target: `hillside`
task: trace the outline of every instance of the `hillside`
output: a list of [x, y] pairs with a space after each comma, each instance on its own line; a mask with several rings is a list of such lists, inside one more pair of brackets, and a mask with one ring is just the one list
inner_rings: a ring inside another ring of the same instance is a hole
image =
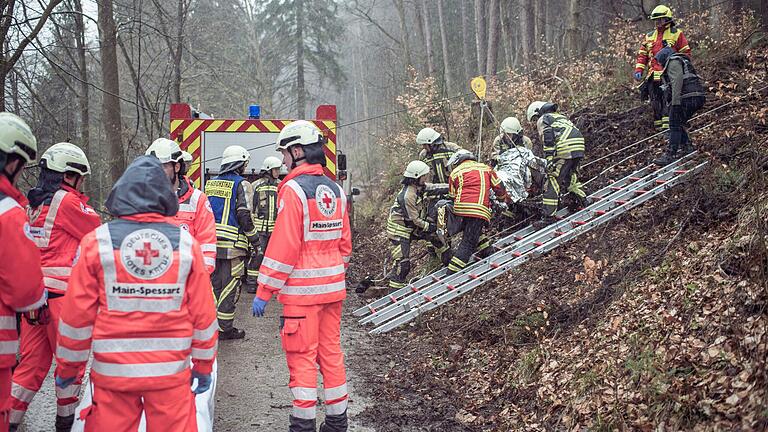
[[[381, 431], [632, 430], [766, 430], [768, 426], [768, 313], [768, 176], [768, 90], [766, 45], [746, 46], [742, 44], [696, 64], [711, 90], [703, 112], [729, 104], [692, 122], [694, 144], [711, 163], [704, 173], [633, 211], [421, 318], [416, 324], [383, 336], [371, 337], [367, 351], [355, 355], [350, 362], [370, 384], [365, 391], [378, 403], [366, 410], [367, 419]], [[587, 98], [570, 113], [587, 136], [588, 162], [618, 150], [651, 134], [651, 119], [624, 83]], [[383, 209], [390, 197], [379, 197], [381, 212], [358, 220], [353, 280], [381, 272], [369, 264], [383, 262], [386, 246]], [[587, 167], [581, 175], [587, 180], [641, 149], [649, 149], [605, 172], [589, 189], [652, 161], [664, 144], [660, 136]]]

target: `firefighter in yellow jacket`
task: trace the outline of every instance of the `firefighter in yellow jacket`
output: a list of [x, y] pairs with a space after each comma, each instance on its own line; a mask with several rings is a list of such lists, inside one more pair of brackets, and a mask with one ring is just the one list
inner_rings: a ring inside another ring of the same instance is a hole
[[453, 154], [462, 147], [457, 144], [445, 141], [443, 136], [432, 128], [423, 128], [417, 135], [416, 140], [417, 144], [421, 145], [423, 148], [419, 155], [419, 159], [425, 163], [430, 167], [435, 183], [447, 183], [450, 175], [450, 169], [448, 165], [448, 161]]
[[271, 235], [273, 231], [277, 213], [277, 186], [279, 182], [280, 171], [283, 164], [281, 160], [273, 155], [265, 158], [262, 164], [260, 173], [261, 177], [253, 184], [253, 197], [252, 201], [254, 226], [258, 234], [258, 249], [253, 251], [249, 260], [247, 268], [246, 292], [256, 294], [258, 271], [260, 266]]
[[392, 245], [390, 253], [393, 268], [388, 276], [390, 289], [398, 289], [404, 287], [411, 268], [410, 255], [411, 246], [415, 240], [424, 240], [429, 241], [434, 251], [446, 266], [450, 257], [450, 246], [439, 239], [436, 234], [436, 223], [428, 221], [426, 217], [427, 213], [425, 195], [435, 195], [446, 194], [449, 190], [447, 184], [434, 184], [428, 183], [430, 176], [430, 167], [422, 161], [417, 160], [409, 163], [404, 173], [402, 182], [403, 186], [390, 210], [387, 225], [387, 235]]

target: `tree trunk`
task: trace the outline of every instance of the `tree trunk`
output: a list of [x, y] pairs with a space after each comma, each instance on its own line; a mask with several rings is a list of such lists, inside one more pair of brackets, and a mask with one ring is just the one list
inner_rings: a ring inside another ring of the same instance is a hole
[[428, 76], [435, 76], [435, 72], [434, 57], [432, 45], [432, 34], [431, 30], [432, 26], [429, 17], [429, 10], [426, 4], [426, 0], [419, 0], [419, 6], [421, 9], [421, 17], [423, 21], [422, 25], [424, 33], [425, 45], [427, 60], [427, 68]]
[[121, 115], [119, 79], [116, 38], [116, 27], [114, 19], [112, 0], [103, 0], [98, 3], [98, 25], [100, 44], [101, 71], [104, 90], [102, 108], [106, 141], [104, 158], [107, 165], [108, 181], [115, 183], [125, 169], [125, 158], [123, 150]]
[[764, 33], [768, 33], [768, 2], [764, 1], [760, 1], [760, 13], [762, 20], [762, 28]]
[[476, 30], [475, 34], [476, 38], [477, 72], [480, 76], [485, 74], [486, 58], [486, 51], [485, 46], [487, 39], [486, 39], [485, 10], [484, 4], [486, 0], [475, 0], [474, 4], [475, 14], [475, 26]]
[[407, 17], [404, 5], [403, 0], [393, 0], [396, 7], [399, 19], [401, 36], [405, 57], [406, 72], [411, 65], [412, 67], [412, 56], [411, 52], [409, 36], [407, 26]]
[[296, 58], [297, 66], [297, 119], [305, 119], [305, 114], [306, 104], [304, 66], [304, 47], [303, 24], [304, 19], [303, 0], [296, 0], [295, 6], [297, 35], [296, 33], [296, 46], [297, 54]]
[[532, 4], [532, 0], [519, 0], [520, 4], [520, 31], [521, 39], [522, 65], [525, 66], [529, 65], [534, 51], [534, 45], [533, 41], [534, 35], [533, 9]]
[[86, 56], [85, 33], [82, 5], [81, 0], [74, 0], [74, 5], [75, 37], [77, 53], [77, 70], [80, 83], [80, 91], [78, 95], [78, 102], [80, 114], [80, 143], [85, 153], [95, 161], [95, 155], [90, 152], [90, 123], [89, 119], [90, 115], [88, 75]]
[[449, 58], [449, 51], [447, 35], [447, 27], [444, 15], [444, 0], [438, 0], [437, 2], [439, 23], [440, 29], [444, 75], [446, 93], [450, 93], [453, 89], [453, 83], [450, 66], [451, 62]]
[[186, 20], [188, 4], [186, 0], [178, 0], [176, 21], [177, 31], [175, 40], [176, 44], [175, 50], [172, 52], [173, 56], [173, 67], [172, 96], [174, 102], [179, 103], [182, 101], [181, 94], [182, 70], [181, 65], [182, 64], [184, 40], [184, 24]]
[[537, 1], [533, 1], [534, 44], [534, 51], [537, 53], [541, 53], [543, 50], [542, 44], [543, 26], [543, 18], [542, 13], [544, 12], [545, 4], [547, 2]]
[[[420, 5], [421, 0], [415, 0], [413, 3], [414, 7], [415, 19], [417, 25], [418, 31], [418, 36], [421, 43], [421, 47], [426, 47], [425, 32], [424, 26], [423, 24], [422, 9]], [[423, 72], [428, 73], [428, 68], [424, 64], [420, 62], [421, 70]], [[424, 59], [424, 57], [421, 58]]]
[[470, 35], [473, 34], [471, 24], [470, 17], [467, 8], [467, 1], [460, 1], [460, 7], [462, 23], [462, 50], [464, 69], [464, 79], [461, 81], [466, 81], [474, 74], [471, 72], [479, 67], [475, 63], [475, 58], [473, 55], [471, 47], [471, 40]]
[[497, 69], [499, 45], [500, 31], [499, 6], [500, 0], [491, 0], [489, 7], [488, 42], [487, 52], [486, 75], [495, 76]]
[[581, 5], [579, 0], [569, 0], [569, 4], [568, 27], [566, 37], [566, 51], [567, 49], [566, 57], [574, 57], [580, 54], [581, 50], [581, 43], [579, 31], [579, 27], [581, 19]]

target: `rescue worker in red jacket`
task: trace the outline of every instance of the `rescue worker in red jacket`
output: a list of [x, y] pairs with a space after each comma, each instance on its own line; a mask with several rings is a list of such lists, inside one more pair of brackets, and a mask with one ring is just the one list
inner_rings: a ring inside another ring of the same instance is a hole
[[187, 230], [200, 244], [205, 265], [209, 273], [213, 273], [216, 261], [216, 229], [214, 217], [207, 196], [200, 190], [195, 188], [185, 176], [188, 163], [183, 152], [175, 141], [165, 138], [158, 138], [150, 146], [144, 154], [157, 157], [163, 165], [164, 170], [179, 199], [179, 210], [174, 216], [169, 218], [168, 222]]
[[26, 164], [36, 159], [37, 142], [28, 125], [16, 115], [0, 111], [0, 245], [0, 329], [0, 432], [8, 432], [11, 401], [12, 368], [16, 363], [16, 354], [18, 350], [18, 339], [16, 313], [31, 313], [38, 315], [46, 300], [46, 292], [42, 282], [43, 277], [40, 267], [40, 252], [32, 238], [26, 212], [27, 200], [15, 186]]
[[349, 262], [352, 246], [346, 197], [341, 187], [323, 175], [325, 138], [314, 124], [301, 120], [288, 124], [279, 134], [277, 146], [290, 170], [289, 174], [278, 187], [278, 213], [273, 234], [259, 270], [257, 294], [253, 302], [253, 315], [262, 316], [267, 303], [275, 292], [283, 306], [283, 315], [280, 319], [280, 333], [290, 374], [289, 386], [293, 395], [293, 409], [290, 419], [290, 432], [316, 431], [317, 364], [323, 377], [326, 414], [325, 421], [320, 428], [321, 432], [347, 431], [347, 391], [344, 358], [340, 344], [340, 325], [342, 302], [346, 295], [345, 270]]
[[643, 73], [647, 70], [646, 80], [648, 80], [649, 92], [654, 118], [654, 125], [657, 131], [669, 129], [669, 112], [662, 88], [662, 73], [664, 66], [657, 61], [655, 57], [660, 50], [666, 47], [671, 47], [678, 53], [690, 56], [691, 50], [687, 40], [682, 31], [676, 27], [671, 9], [663, 4], [653, 8], [650, 18], [655, 23], [655, 29], [645, 35], [637, 55], [634, 77], [637, 81], [643, 80]]
[[[208, 276], [198, 242], [188, 232], [166, 221], [178, 211], [178, 201], [158, 160], [153, 157], [141, 156], [132, 162], [110, 192], [105, 207], [117, 218], [83, 237], [80, 257], [72, 272], [60, 319], [57, 352], [56, 385], [65, 389], [82, 373], [92, 348], [94, 358], [89, 375], [93, 384], [93, 405], [80, 414], [86, 419], [85, 431], [136, 431], [143, 409], [148, 431], [197, 431], [193, 393], [203, 393], [210, 385], [212, 364], [216, 355], [217, 331], [216, 310]], [[190, 357], [194, 365], [190, 373]]]
[[[46, 378], [55, 354], [58, 322], [72, 267], [78, 258], [79, 245], [82, 238], [101, 224], [100, 216], [87, 204], [89, 198], [82, 193], [85, 176], [91, 173], [90, 166], [85, 154], [79, 147], [69, 143], [59, 143], [50, 147], [41, 157], [39, 182], [28, 194], [32, 237], [40, 250], [44, 285], [48, 292], [47, 311], [38, 318], [21, 320], [21, 359], [13, 374], [12, 399], [13, 406], [10, 415], [11, 431], [20, 424], [29, 405]], [[70, 431], [74, 420], [74, 415], [78, 402], [81, 376], [78, 376], [75, 384], [66, 389], [56, 388], [57, 405], [55, 426], [57, 431]]]
[[472, 255], [477, 251], [480, 256], [489, 256], [493, 251], [493, 247], [487, 237], [483, 235], [483, 230], [489, 222], [492, 214], [490, 198], [492, 189], [497, 199], [502, 200], [507, 197], [506, 191], [501, 181], [494, 170], [482, 163], [477, 161], [475, 156], [468, 150], [460, 149], [449, 159], [448, 164], [452, 169], [449, 180], [449, 195], [454, 201], [451, 219], [448, 224], [448, 233], [451, 237], [463, 231], [462, 239], [450, 261], [447, 273], [452, 274], [460, 271], [469, 264]]

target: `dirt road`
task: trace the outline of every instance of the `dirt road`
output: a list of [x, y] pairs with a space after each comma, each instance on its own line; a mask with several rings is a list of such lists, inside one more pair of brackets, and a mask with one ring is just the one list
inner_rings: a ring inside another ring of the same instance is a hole
[[[237, 431], [279, 431], [288, 429], [288, 418], [291, 408], [291, 396], [287, 387], [288, 373], [278, 335], [278, 318], [280, 314], [280, 304], [274, 300], [268, 305], [266, 316], [262, 318], [253, 318], [250, 313], [250, 306], [253, 296], [245, 293], [241, 297], [235, 326], [246, 329], [246, 339], [239, 341], [221, 341], [219, 347], [219, 369], [214, 429], [218, 432]], [[348, 381], [351, 398], [349, 403], [350, 431], [367, 432], [375, 430], [361, 425], [355, 418], [365, 407], [368, 402], [356, 392], [356, 388], [362, 386], [349, 359], [359, 341], [366, 338], [353, 322], [347, 326], [346, 320], [342, 330], [342, 342], [347, 353]], [[54, 430], [55, 403], [51, 373], [31, 405], [20, 431], [35, 432], [48, 432]], [[321, 403], [318, 412], [323, 412]], [[345, 311], [346, 316], [349, 312], [350, 306]]]

